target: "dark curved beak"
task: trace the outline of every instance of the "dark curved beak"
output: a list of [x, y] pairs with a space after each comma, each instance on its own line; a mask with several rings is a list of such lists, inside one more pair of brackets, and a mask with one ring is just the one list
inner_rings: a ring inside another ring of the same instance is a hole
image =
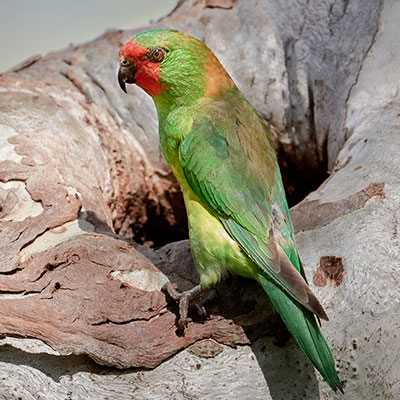
[[120, 61], [120, 67], [118, 73], [118, 81], [121, 88], [125, 93], [127, 93], [126, 88], [126, 83], [131, 84], [135, 83], [136, 81], [135, 77], [137, 70], [132, 60], [125, 58], [121, 58]]

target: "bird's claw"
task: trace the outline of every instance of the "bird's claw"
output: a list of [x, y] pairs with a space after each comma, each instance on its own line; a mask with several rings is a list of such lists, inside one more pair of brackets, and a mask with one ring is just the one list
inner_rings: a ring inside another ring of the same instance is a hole
[[178, 302], [182, 294], [177, 291], [171, 283], [170, 281], [167, 281], [163, 286], [161, 289], [162, 292], [166, 292], [174, 301]]
[[193, 306], [196, 310], [199, 316], [204, 317], [202, 318], [207, 318], [208, 316], [208, 314], [205, 307], [201, 304], [197, 302], [193, 304]]
[[168, 293], [171, 298], [179, 304], [179, 319], [177, 323], [177, 330], [180, 332], [184, 331], [188, 324], [188, 313], [189, 305], [195, 308], [200, 316], [207, 317], [207, 313], [205, 307], [197, 302], [190, 304], [190, 301], [198, 295], [201, 291], [200, 285], [196, 286], [190, 290], [180, 293], [174, 288], [172, 284], [168, 281], [162, 288], [161, 290]]
[[188, 325], [188, 321], [187, 318], [180, 318], [177, 323], [176, 325], [178, 333], [179, 332], [183, 332], [187, 326]]

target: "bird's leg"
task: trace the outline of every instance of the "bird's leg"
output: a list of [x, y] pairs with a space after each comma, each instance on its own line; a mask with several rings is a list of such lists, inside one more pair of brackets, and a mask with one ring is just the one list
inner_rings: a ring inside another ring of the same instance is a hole
[[[202, 290], [200, 284], [187, 291], [179, 293], [172, 285], [169, 281], [163, 286], [162, 291], [166, 291], [172, 299], [179, 303], [179, 319], [177, 325], [178, 331], [183, 331], [187, 323], [188, 310], [191, 300], [197, 296]], [[200, 315], [207, 315], [204, 307], [198, 303], [194, 303], [193, 306], [195, 306]]]

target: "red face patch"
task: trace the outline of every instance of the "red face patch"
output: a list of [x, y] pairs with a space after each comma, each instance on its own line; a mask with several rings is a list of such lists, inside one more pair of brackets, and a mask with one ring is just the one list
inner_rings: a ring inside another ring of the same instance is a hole
[[160, 64], [152, 62], [146, 58], [147, 51], [149, 50], [134, 41], [135, 40], [130, 40], [121, 47], [119, 54], [120, 58], [124, 57], [133, 60], [134, 64], [137, 69], [135, 76], [136, 84], [146, 91], [149, 95], [154, 96], [161, 94], [163, 88], [160, 79]]

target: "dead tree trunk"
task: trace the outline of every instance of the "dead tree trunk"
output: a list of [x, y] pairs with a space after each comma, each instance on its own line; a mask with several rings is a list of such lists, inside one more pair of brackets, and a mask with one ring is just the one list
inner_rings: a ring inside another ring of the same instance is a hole
[[[260, 289], [251, 282], [233, 279], [220, 285], [208, 305], [209, 320], [192, 319], [183, 337], [175, 333], [176, 308], [168, 306], [160, 288], [168, 277], [184, 289], [197, 283], [187, 241], [171, 243], [186, 237], [185, 214], [180, 191], [163, 158], [158, 145], [156, 116], [151, 100], [138, 88], [130, 86], [128, 97], [119, 89], [116, 77], [118, 49], [135, 31], [110, 31], [90, 43], [32, 59], [0, 76], [0, 330], [3, 340], [0, 394], [7, 399], [64, 399], [87, 398], [106, 399], [209, 399], [272, 399], [395, 398], [400, 391], [399, 376], [400, 283], [398, 246], [400, 173], [399, 104], [400, 61], [396, 54], [398, 48], [400, 4], [389, 1], [325, 1], [182, 0], [171, 14], [151, 26], [181, 29], [205, 41], [215, 52], [242, 91], [271, 124], [291, 204], [299, 249], [310, 282], [332, 319], [322, 327], [331, 346], [345, 387], [345, 396], [335, 396], [297, 349]], [[140, 368], [126, 371], [115, 368]]]

